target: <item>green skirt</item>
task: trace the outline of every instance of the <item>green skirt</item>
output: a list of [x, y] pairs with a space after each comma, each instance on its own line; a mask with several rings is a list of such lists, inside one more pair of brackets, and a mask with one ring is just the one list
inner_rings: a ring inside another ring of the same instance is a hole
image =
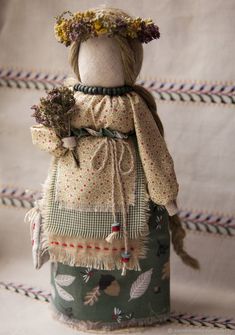
[[121, 276], [121, 270], [116, 270], [108, 271], [82, 267], [71, 266], [60, 263], [51, 263], [51, 281], [52, 297], [51, 301], [53, 313], [56, 318], [74, 328], [81, 330], [111, 330], [129, 327], [136, 327], [150, 325], [166, 321], [170, 315], [170, 245], [169, 218], [165, 207], [159, 206], [150, 201], [149, 234], [148, 249], [147, 258], [140, 260], [141, 271], [128, 270], [126, 276]]

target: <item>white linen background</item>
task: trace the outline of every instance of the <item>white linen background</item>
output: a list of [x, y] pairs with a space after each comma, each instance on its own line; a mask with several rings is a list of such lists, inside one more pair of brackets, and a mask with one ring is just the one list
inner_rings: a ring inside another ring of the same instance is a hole
[[[73, 11], [84, 10], [104, 3], [127, 10], [132, 16], [150, 17], [160, 26], [161, 39], [144, 46], [145, 54], [140, 79], [145, 79], [189, 82], [234, 83], [235, 69], [234, 62], [235, 0], [148, 0], [144, 1], [126, 0], [95, 1], [35, 0], [0, 0], [0, 67], [4, 68], [56, 74], [71, 74], [67, 59], [68, 49], [56, 42], [53, 32], [54, 17], [67, 9]], [[158, 111], [165, 128], [167, 144], [174, 159], [177, 176], [180, 186], [179, 207], [212, 213], [223, 213], [234, 216], [235, 182], [235, 146], [234, 142], [235, 114], [234, 105], [200, 103], [170, 102], [157, 100]], [[234, 317], [235, 304], [234, 291], [235, 274], [234, 267], [234, 238], [204, 233], [197, 233], [189, 231], [186, 240], [187, 249], [200, 260], [202, 267], [201, 272], [196, 272], [184, 266], [172, 252], [171, 268], [172, 308], [177, 311], [189, 312], [210, 315]], [[32, 122], [30, 106], [38, 102], [44, 92], [31, 89], [23, 89], [0, 87], [0, 184], [16, 186], [39, 190], [46, 176], [49, 162], [49, 157], [32, 146], [29, 129]], [[49, 288], [49, 269], [47, 265], [37, 272], [32, 267], [29, 232], [23, 221], [24, 211], [11, 208], [1, 208], [0, 237], [0, 280], [19, 282], [41, 288]], [[25, 334], [34, 328], [34, 334], [40, 334], [43, 330], [63, 334], [69, 334], [69, 330], [54, 323], [45, 307], [21, 297], [15, 296], [7, 292], [0, 291], [0, 299], [4, 301], [0, 306], [0, 334]], [[13, 313], [18, 316], [15, 323], [9, 323]], [[19, 317], [24, 309], [29, 318]], [[36, 313], [42, 313], [40, 321], [35, 317]], [[13, 311], [8, 314], [3, 305]], [[169, 325], [158, 334], [168, 329]]]

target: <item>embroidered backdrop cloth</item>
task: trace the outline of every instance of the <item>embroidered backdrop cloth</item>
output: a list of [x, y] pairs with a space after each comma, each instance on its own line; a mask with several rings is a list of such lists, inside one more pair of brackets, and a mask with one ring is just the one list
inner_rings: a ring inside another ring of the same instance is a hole
[[[159, 113], [165, 128], [167, 143], [174, 160], [177, 177], [180, 185], [179, 204], [190, 216], [193, 208], [196, 214], [206, 213], [215, 224], [208, 225], [195, 219], [188, 224], [194, 230], [187, 230], [186, 248], [200, 260], [202, 270], [197, 272], [185, 267], [173, 253], [171, 261], [171, 296], [173, 310], [184, 315], [184, 324], [190, 324], [185, 314], [198, 315], [197, 320], [201, 320], [202, 316], [217, 316], [226, 320], [233, 317], [235, 308], [234, 294], [234, 260], [235, 240], [225, 232], [231, 232], [230, 225], [225, 223], [234, 215], [235, 179], [234, 125], [235, 121], [234, 104], [231, 103], [235, 77], [234, 56], [234, 28], [235, 5], [233, 0], [166, 0], [129, 1], [111, 0], [109, 4], [125, 9], [135, 16], [152, 17], [159, 25], [162, 35], [159, 41], [145, 46], [145, 56], [140, 80], [155, 93]], [[41, 97], [45, 87], [51, 88], [50, 83], [61, 79], [70, 72], [65, 48], [55, 41], [52, 28], [54, 17], [67, 8], [72, 11], [83, 10], [100, 4], [99, 0], [74, 1], [57, 1], [1, 0], [0, 20], [1, 42], [0, 61], [1, 65], [0, 82], [0, 139], [0, 183], [16, 189], [30, 189], [39, 190], [46, 177], [49, 164], [48, 155], [35, 149], [31, 142], [31, 137], [28, 130], [32, 123], [30, 107]], [[48, 290], [49, 266], [37, 271], [32, 268], [31, 249], [28, 227], [23, 224], [24, 210], [17, 210], [13, 207], [0, 208], [0, 256], [1, 273], [0, 280], [25, 284]], [[10, 292], [1, 290], [0, 297], [2, 303], [0, 307], [1, 332], [8, 335], [17, 331], [21, 335], [27, 331], [36, 334], [46, 333], [64, 335], [65, 328], [52, 321], [46, 305]], [[149, 334], [169, 334], [169, 329], [186, 333], [185, 326], [174, 323], [159, 329], [149, 330]], [[223, 335], [226, 331], [216, 328], [213, 333]], [[67, 334], [74, 334], [73, 330], [66, 329]], [[216, 220], [221, 217], [221, 226]], [[204, 328], [196, 328], [202, 333]]]

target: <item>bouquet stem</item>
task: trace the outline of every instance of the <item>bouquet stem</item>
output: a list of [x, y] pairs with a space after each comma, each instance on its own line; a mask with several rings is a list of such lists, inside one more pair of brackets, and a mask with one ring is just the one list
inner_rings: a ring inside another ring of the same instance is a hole
[[74, 161], [77, 167], [81, 166], [80, 165], [80, 163], [76, 153], [74, 149], [72, 149], [71, 152], [74, 159]]

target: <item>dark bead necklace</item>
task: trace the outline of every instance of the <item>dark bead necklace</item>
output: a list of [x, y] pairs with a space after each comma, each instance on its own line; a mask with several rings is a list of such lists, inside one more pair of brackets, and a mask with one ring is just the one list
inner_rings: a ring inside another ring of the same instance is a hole
[[86, 94], [90, 94], [95, 95], [95, 94], [106, 95], [115, 96], [122, 95], [129, 92], [133, 91], [133, 87], [131, 86], [126, 85], [118, 87], [108, 87], [92, 86], [84, 85], [79, 83], [74, 85], [74, 90], [76, 91], [80, 91]]

